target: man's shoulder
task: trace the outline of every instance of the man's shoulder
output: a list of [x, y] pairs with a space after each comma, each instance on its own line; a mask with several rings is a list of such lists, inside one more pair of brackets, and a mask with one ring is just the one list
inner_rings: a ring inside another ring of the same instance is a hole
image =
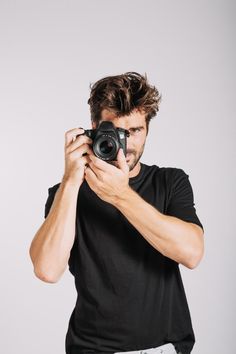
[[156, 171], [156, 173], [163, 174], [167, 176], [172, 176], [181, 174], [185, 174], [185, 172], [182, 167], [165, 166], [159, 166], [154, 164], [152, 165], [146, 165], [144, 164], [148, 170], [149, 169]]
[[146, 165], [146, 175], [153, 176], [157, 183], [160, 183], [166, 186], [172, 186], [172, 187], [181, 182], [185, 183], [189, 177], [189, 176], [182, 167], [172, 166], [159, 166], [154, 164], [150, 166]]

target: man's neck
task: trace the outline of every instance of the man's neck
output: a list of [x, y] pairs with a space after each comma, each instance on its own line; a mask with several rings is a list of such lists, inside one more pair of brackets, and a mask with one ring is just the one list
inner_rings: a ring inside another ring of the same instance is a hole
[[139, 161], [136, 166], [129, 172], [129, 178], [130, 178], [134, 177], [138, 175], [141, 169], [141, 165]]

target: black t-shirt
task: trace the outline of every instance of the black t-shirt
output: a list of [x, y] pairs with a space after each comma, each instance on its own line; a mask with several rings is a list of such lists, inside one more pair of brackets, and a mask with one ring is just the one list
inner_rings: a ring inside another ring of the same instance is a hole
[[[125, 351], [140, 350], [159, 346], [169, 342], [173, 343], [176, 349], [184, 354], [189, 354], [195, 342], [195, 338], [185, 292], [178, 263], [163, 255], [150, 244], [134, 227], [117, 208], [99, 198], [84, 180], [78, 194], [76, 220], [76, 232], [75, 239], [68, 262], [70, 271], [74, 277], [77, 294], [76, 304], [70, 317], [65, 343], [67, 354], [110, 353]], [[129, 179], [129, 185], [146, 201], [163, 214], [175, 216], [185, 221], [195, 223], [203, 228], [196, 213], [192, 188], [187, 174], [181, 168], [151, 166], [141, 163], [141, 169], [138, 175]], [[48, 189], [49, 194], [45, 207], [45, 217], [47, 216], [60, 183]]]

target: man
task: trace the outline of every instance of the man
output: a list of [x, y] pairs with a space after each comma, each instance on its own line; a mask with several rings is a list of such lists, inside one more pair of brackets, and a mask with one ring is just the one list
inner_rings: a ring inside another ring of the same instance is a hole
[[197, 216], [194, 205], [192, 188], [187, 174], [181, 168], [150, 166], [140, 162], [149, 128], [149, 122], [157, 114], [161, 97], [157, 89], [148, 83], [147, 77], [132, 71], [121, 75], [109, 76], [98, 81], [92, 87], [89, 101], [92, 124], [92, 128], [96, 129], [102, 121], [111, 121], [115, 127], [128, 130], [126, 157], [120, 148], [116, 160], [109, 163], [95, 156], [92, 147], [93, 140], [87, 136], [82, 128], [73, 129], [65, 133], [65, 169], [62, 181], [49, 189], [49, 194], [45, 207], [45, 220], [32, 241], [30, 252], [36, 276], [44, 281], [53, 283], [59, 280], [67, 266], [74, 277], [78, 297], [69, 321], [65, 345], [67, 354], [108, 353], [132, 352], [133, 354], [156, 353], [171, 354], [175, 353], [190, 354], [195, 341], [190, 314], [179, 268], [179, 263], [191, 269], [195, 269], [204, 255], [203, 227]]

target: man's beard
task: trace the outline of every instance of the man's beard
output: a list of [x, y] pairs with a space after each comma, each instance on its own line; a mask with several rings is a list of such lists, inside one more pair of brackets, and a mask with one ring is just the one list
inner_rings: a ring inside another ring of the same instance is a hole
[[131, 153], [133, 155], [131, 155], [132, 157], [132, 161], [130, 165], [127, 161], [129, 168], [130, 173], [135, 167], [139, 161], [143, 153], [145, 144], [144, 143], [140, 151], [139, 152], [127, 151], [127, 153]]
[[[144, 143], [140, 151], [139, 152], [133, 151], [129, 151], [131, 150], [126, 151], [126, 154], [130, 153], [132, 157], [131, 156], [132, 160], [131, 164], [130, 165], [127, 161], [127, 163], [129, 167], [129, 172], [133, 170], [139, 161], [143, 153], [145, 145], [145, 143]], [[108, 163], [113, 165], [117, 167], [118, 162], [116, 161], [107, 161]]]

